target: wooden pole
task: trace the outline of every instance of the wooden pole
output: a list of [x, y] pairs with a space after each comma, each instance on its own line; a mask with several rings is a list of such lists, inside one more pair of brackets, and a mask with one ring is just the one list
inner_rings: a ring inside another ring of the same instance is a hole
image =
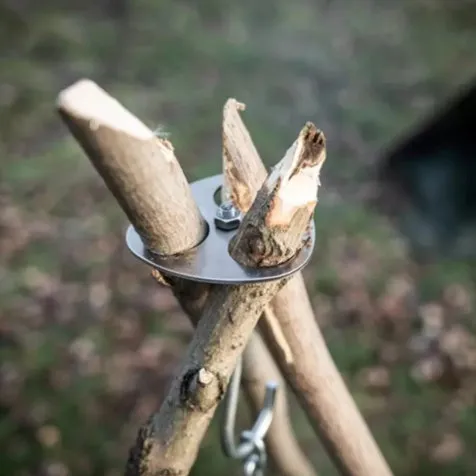
[[[383, 457], [331, 357], [315, 318], [302, 275], [298, 272], [274, 298], [266, 309], [264, 318], [260, 320], [260, 329], [280, 368], [307, 413], [316, 432], [320, 437], [341, 474], [347, 476], [391, 476], [391, 471]], [[246, 106], [231, 98], [225, 105], [223, 121], [224, 166], [227, 176], [226, 180], [231, 199], [243, 212], [247, 211], [266, 176], [266, 170], [239, 113]]]
[[[285, 476], [317, 476], [316, 472], [306, 456], [302, 451], [294, 434], [289, 413], [284, 379], [271, 354], [261, 336], [255, 330], [248, 343], [243, 354], [242, 361], [243, 365], [241, 386], [253, 414], [256, 417], [262, 407], [267, 382], [272, 381], [278, 383], [279, 387], [273, 414], [273, 418], [265, 439], [268, 457], [276, 475]], [[183, 283], [175, 283], [173, 291], [195, 327], [203, 312], [204, 304], [210, 290], [210, 286], [197, 283], [196, 292], [190, 292], [190, 286]], [[169, 285], [160, 274], [153, 270], [154, 276], [160, 284]]]
[[[92, 82], [83, 80], [62, 92], [58, 99], [58, 109], [63, 119], [84, 149], [129, 218], [149, 246], [165, 254], [177, 253], [198, 243], [203, 237], [204, 225], [174, 154], [170, 142], [155, 137], [141, 122]], [[197, 303], [203, 304], [210, 292], [209, 286], [202, 285], [192, 286], [177, 282], [173, 289], [185, 310], [197, 309]], [[283, 422], [281, 435], [292, 435], [288, 423]], [[251, 342], [245, 353], [245, 363], [249, 349], [255, 359], [257, 354]], [[279, 424], [281, 412], [279, 407], [273, 421]], [[289, 448], [281, 448], [281, 455], [289, 454]], [[293, 473], [313, 475], [312, 469], [307, 465], [307, 473]], [[197, 381], [204, 377], [203, 372], [198, 372]], [[287, 468], [281, 468], [282, 475], [291, 470]], [[306, 468], [305, 459], [304, 463], [295, 467]], [[162, 276], [160, 282], [168, 282]], [[133, 452], [131, 461], [137, 453]], [[178, 201], [173, 197], [182, 197]], [[135, 471], [141, 469], [136, 465]]]
[[[272, 422], [266, 435], [265, 440], [268, 455], [275, 474], [279, 474], [283, 476], [316, 476], [316, 472], [302, 451], [295, 437], [289, 417], [286, 384], [282, 375], [264, 341], [256, 328], [243, 354], [241, 385], [255, 419], [261, 410], [265, 395], [266, 383], [272, 381], [279, 385]], [[223, 155], [224, 182], [220, 192], [222, 201], [234, 201], [232, 194], [234, 188], [229, 187], [230, 170], [225, 170], [229, 165], [227, 158]], [[262, 313], [261, 319], [272, 321], [272, 311], [268, 310]], [[243, 142], [235, 145], [236, 149], [249, 147], [249, 142], [245, 137]], [[284, 336], [279, 336], [276, 332], [275, 336], [282, 337], [274, 340], [285, 342]], [[223, 146], [224, 155], [228, 148]], [[247, 209], [251, 208], [251, 200]]]
[[[285, 279], [259, 284], [213, 286], [205, 303], [203, 312], [183, 364], [161, 409], [142, 430], [129, 462], [127, 475], [188, 474], [197, 454], [202, 439], [219, 402], [222, 398], [230, 377], [265, 305], [284, 284]], [[289, 258], [288, 253], [294, 246], [294, 252], [304, 245], [303, 236], [308, 225], [313, 206], [309, 200], [309, 190], [303, 190], [301, 195], [297, 197], [289, 193], [297, 182], [301, 182], [302, 176], [310, 174], [320, 158], [320, 149], [312, 146], [317, 132], [313, 125], [306, 125], [291, 149], [277, 168], [278, 172], [271, 175], [263, 185], [238, 231], [230, 252], [235, 258], [246, 259], [248, 249], [254, 260], [259, 260], [260, 255], [269, 265], [281, 263]], [[308, 182], [310, 192], [316, 192], [317, 183]]]
[[[148, 247], [165, 255], [179, 253], [198, 245], [205, 233], [205, 224], [194, 201], [186, 178], [175, 156], [171, 143], [155, 136], [151, 130], [113, 98], [91, 81], [83, 79], [60, 93], [57, 104], [60, 115], [99, 173], [134, 227]], [[192, 225], [193, 233], [187, 228], [187, 224]]]

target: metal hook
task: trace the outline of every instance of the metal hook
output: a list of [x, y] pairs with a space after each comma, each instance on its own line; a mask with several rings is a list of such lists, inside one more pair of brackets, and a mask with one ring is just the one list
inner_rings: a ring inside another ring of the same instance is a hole
[[244, 460], [244, 471], [246, 476], [260, 476], [266, 464], [266, 453], [263, 439], [267, 432], [272, 421], [274, 407], [278, 385], [276, 382], [267, 382], [266, 389], [263, 405], [251, 430], [242, 432], [239, 446], [235, 441], [235, 425], [242, 369], [242, 358], [240, 357], [231, 379], [225, 401], [225, 408], [224, 419], [222, 429], [221, 440], [224, 453], [229, 457], [236, 459]]
[[223, 451], [225, 455], [231, 458], [237, 459], [241, 458], [238, 447], [235, 441], [235, 428], [236, 414], [238, 405], [239, 391], [242, 372], [242, 357], [240, 356], [233, 374], [231, 378], [225, 399], [224, 419], [222, 429], [221, 439]]

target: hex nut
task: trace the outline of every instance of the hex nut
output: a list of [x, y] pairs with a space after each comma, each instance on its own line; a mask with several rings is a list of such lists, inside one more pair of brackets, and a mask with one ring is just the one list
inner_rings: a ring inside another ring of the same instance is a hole
[[233, 218], [229, 218], [215, 217], [214, 220], [215, 224], [218, 229], [225, 231], [230, 231], [236, 229], [240, 226], [241, 220], [241, 218], [242, 217], [238, 216]]

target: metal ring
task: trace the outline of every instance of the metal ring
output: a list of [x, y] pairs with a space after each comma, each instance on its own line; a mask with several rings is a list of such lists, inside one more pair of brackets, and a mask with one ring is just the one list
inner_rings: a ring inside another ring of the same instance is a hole
[[315, 232], [313, 219], [311, 221], [308, 233], [309, 237], [305, 246], [292, 259], [285, 263], [274, 267], [261, 267], [251, 268], [245, 267], [236, 262], [228, 253], [228, 244], [237, 231], [223, 231], [216, 228], [214, 222], [217, 206], [214, 200], [214, 195], [223, 183], [223, 175], [216, 175], [195, 182], [191, 184], [192, 193], [203, 217], [208, 225], [208, 234], [202, 242], [194, 248], [179, 255], [171, 256], [161, 256], [147, 249], [135, 229], [130, 225], [127, 231], [126, 240], [128, 248], [136, 257], [165, 274], [193, 281], [221, 284], [241, 284], [263, 282], [282, 278], [294, 274], [305, 266], [311, 258], [315, 241]]

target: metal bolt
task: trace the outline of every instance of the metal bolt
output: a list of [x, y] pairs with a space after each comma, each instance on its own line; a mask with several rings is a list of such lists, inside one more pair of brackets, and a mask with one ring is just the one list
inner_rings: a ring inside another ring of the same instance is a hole
[[215, 218], [215, 224], [218, 229], [225, 231], [230, 231], [238, 228], [240, 224], [241, 220], [241, 214], [239, 210], [230, 202], [224, 202], [218, 207]]

